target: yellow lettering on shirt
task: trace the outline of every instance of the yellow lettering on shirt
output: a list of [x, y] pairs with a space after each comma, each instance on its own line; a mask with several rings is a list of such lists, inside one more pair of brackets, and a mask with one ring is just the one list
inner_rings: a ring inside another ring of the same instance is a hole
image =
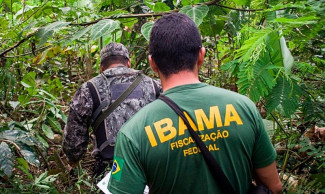
[[203, 110], [204, 109], [198, 109], [194, 111], [195, 113], [196, 118], [199, 131], [204, 130], [204, 123], [207, 128], [208, 129], [212, 129], [214, 128], [215, 120], [216, 122], [216, 126], [218, 127], [222, 127], [222, 122], [219, 109], [218, 106], [213, 106], [209, 108], [211, 109], [210, 110], [209, 118], [208, 120], [207, 116]]
[[171, 119], [170, 118], [167, 118], [163, 119], [154, 123], [155, 128], [161, 143], [165, 142], [173, 138], [177, 135], [177, 131], [175, 127], [173, 127], [173, 123]]
[[[178, 133], [179, 131], [178, 135], [183, 135], [185, 131], [186, 129], [187, 131], [187, 127], [181, 117], [179, 117], [179, 124]], [[193, 131], [197, 131], [197, 128], [194, 122], [193, 121], [185, 111], [184, 110], [184, 114], [186, 118], [190, 124], [190, 126], [195, 130]]]
[[[204, 129], [214, 129], [214, 131], [208, 134], [201, 134], [200, 137], [204, 142], [208, 141], [212, 141], [214, 142], [221, 138], [229, 138], [229, 131], [225, 129], [221, 130], [218, 128], [230, 126], [231, 122], [234, 122], [238, 125], [243, 125], [242, 120], [235, 108], [232, 104], [227, 104], [225, 108], [225, 113], [224, 117], [222, 117], [218, 106], [210, 106], [208, 117], [203, 109], [198, 109], [194, 110], [197, 126], [187, 113], [184, 111], [185, 116], [190, 124], [194, 131], [204, 131]], [[188, 129], [181, 117], [178, 117], [179, 120], [178, 129], [173, 126], [173, 120], [170, 118], [165, 118], [160, 120], [153, 123], [155, 130], [152, 130], [152, 126], [149, 125], [145, 127], [145, 131], [148, 137], [150, 143], [152, 147], [158, 146], [158, 142], [163, 143], [170, 140], [178, 135], [184, 135], [186, 129], [187, 131]], [[171, 142], [170, 146], [171, 150], [184, 147], [194, 143], [193, 137], [189, 137], [182, 140], [178, 140], [174, 142]], [[189, 150], [183, 155], [191, 155], [191, 150]], [[221, 119], [224, 118], [224, 121]]]
[[157, 146], [157, 142], [155, 137], [154, 136], [153, 132], [150, 126], [146, 126], [145, 129], [147, 135], [150, 143], [152, 147], [153, 147]]
[[227, 104], [226, 106], [226, 110], [225, 117], [224, 126], [230, 126], [230, 122], [236, 122], [238, 126], [239, 125], [243, 125], [243, 123], [236, 110], [232, 104]]

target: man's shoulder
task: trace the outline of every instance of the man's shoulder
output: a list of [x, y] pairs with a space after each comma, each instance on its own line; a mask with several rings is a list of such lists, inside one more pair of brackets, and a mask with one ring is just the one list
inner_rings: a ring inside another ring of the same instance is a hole
[[246, 96], [237, 92], [229, 90], [230, 89], [221, 88], [209, 85], [210, 86], [206, 88], [207, 91], [216, 93], [217, 94], [221, 96], [225, 97], [230, 100], [249, 102], [251, 102], [251, 100]]
[[138, 130], [135, 128], [141, 128], [141, 129], [146, 125], [148, 118], [151, 118], [157, 111], [158, 113], [161, 108], [161, 104], [165, 104], [160, 100], [157, 99], [152, 102], [148, 104], [142, 108], [129, 119], [123, 126], [120, 131], [124, 132], [128, 132], [129, 130], [135, 132], [134, 130]]

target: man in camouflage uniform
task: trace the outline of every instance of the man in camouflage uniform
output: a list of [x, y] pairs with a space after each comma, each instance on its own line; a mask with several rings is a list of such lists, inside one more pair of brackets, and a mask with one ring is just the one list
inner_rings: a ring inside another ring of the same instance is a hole
[[[63, 150], [67, 158], [70, 165], [77, 163], [86, 151], [89, 139], [89, 133], [88, 128], [94, 124], [93, 116], [98, 105], [106, 101], [107, 106], [103, 107], [102, 111], [108, 108], [128, 87], [137, 77], [141, 72], [130, 68], [131, 64], [127, 50], [121, 43], [110, 43], [101, 50], [100, 74], [83, 84], [77, 91], [70, 104], [70, 110], [67, 124], [64, 130], [63, 146]], [[160, 83], [144, 75], [139, 84], [132, 92], [99, 126], [95, 131], [96, 138], [92, 138], [96, 141], [95, 151], [97, 152], [97, 164], [105, 164], [98, 168], [95, 173], [97, 176], [104, 169], [113, 157], [114, 146], [117, 134], [122, 125], [134, 114], [145, 105], [155, 100], [159, 94], [160, 88]], [[96, 100], [99, 101], [96, 105]]]

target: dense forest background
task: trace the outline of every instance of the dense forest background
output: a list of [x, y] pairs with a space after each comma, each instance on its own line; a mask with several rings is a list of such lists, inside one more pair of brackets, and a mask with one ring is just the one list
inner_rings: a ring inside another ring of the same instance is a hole
[[91, 178], [93, 159], [88, 152], [77, 168], [69, 169], [61, 149], [62, 131], [67, 119], [69, 102], [77, 88], [85, 81], [99, 73], [99, 52], [103, 46], [112, 41], [123, 43], [129, 49], [133, 68], [141, 70], [147, 75], [155, 76], [147, 62], [149, 34], [154, 21], [162, 15], [174, 12], [182, 12], [191, 17], [199, 27], [207, 52], [204, 65], [200, 72], [200, 80], [209, 84], [235, 91], [248, 96], [254, 101], [264, 119], [267, 129], [278, 154], [277, 165], [285, 192], [298, 193], [325, 192], [325, 148], [324, 144], [325, 82], [324, 75], [325, 55], [325, 0], [319, 0], [217, 0], [213, 1], [197, 0], [58, 0], [0, 0], [0, 193], [21, 192], [79, 193], [99, 192], [95, 185], [96, 181]]

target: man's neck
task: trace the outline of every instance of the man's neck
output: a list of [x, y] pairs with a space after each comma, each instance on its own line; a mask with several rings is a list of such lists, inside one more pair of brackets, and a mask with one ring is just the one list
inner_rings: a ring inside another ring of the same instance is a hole
[[199, 79], [198, 78], [198, 74], [192, 71], [181, 71], [181, 72], [174, 74], [171, 75], [167, 78], [163, 77], [165, 76], [160, 76], [163, 90], [164, 92], [169, 89], [177, 86], [189, 84], [200, 83]]

